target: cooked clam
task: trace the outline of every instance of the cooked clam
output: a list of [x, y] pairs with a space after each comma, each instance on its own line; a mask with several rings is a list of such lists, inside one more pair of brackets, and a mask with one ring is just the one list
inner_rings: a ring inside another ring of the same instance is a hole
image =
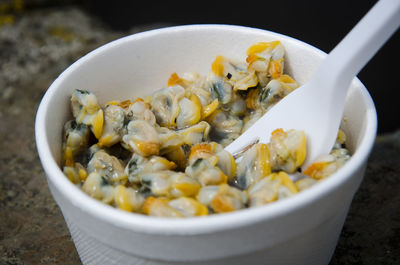
[[314, 179], [323, 179], [331, 175], [344, 165], [350, 158], [350, 154], [348, 150], [344, 148], [333, 149], [329, 155], [324, 155], [320, 157], [314, 162], [309, 166], [308, 166], [304, 172], [305, 175], [309, 176]]
[[217, 186], [215, 185], [206, 186], [202, 187], [197, 196], [197, 200], [203, 204], [211, 208], [214, 212], [218, 213], [225, 212], [229, 212], [244, 208], [246, 205], [248, 198], [246, 193], [234, 187], [232, 187], [227, 184], [222, 184]]
[[87, 125], [83, 124], [79, 124], [74, 120], [70, 120], [65, 124], [64, 128], [63, 151], [63, 161], [65, 166], [73, 166], [76, 159], [78, 155], [82, 154], [88, 146], [89, 142], [90, 135], [90, 131]]
[[260, 86], [263, 87], [272, 79], [278, 78], [283, 73], [284, 59], [285, 51], [283, 45], [278, 41], [273, 41], [271, 42], [260, 42], [253, 45], [247, 50], [247, 55], [246, 62], [248, 63], [248, 67], [249, 71], [255, 71], [256, 75], [258, 78]]
[[88, 174], [86, 169], [80, 163], [76, 162], [73, 166], [64, 166], [63, 171], [63, 173], [67, 176], [69, 180], [75, 184], [78, 184], [86, 180]]
[[224, 174], [222, 170], [217, 167], [214, 163], [217, 162], [217, 158], [218, 157], [214, 156], [215, 160], [211, 162], [203, 158], [199, 158], [190, 165], [186, 167], [185, 173], [189, 176], [197, 180], [202, 186], [209, 185], [218, 185], [223, 183], [227, 183], [228, 177]]
[[192, 198], [188, 197], [179, 197], [179, 198], [169, 201], [169, 206], [176, 210], [184, 217], [188, 217], [201, 216], [208, 215], [208, 209], [207, 207], [196, 200]]
[[99, 140], [99, 146], [104, 146], [109, 147], [121, 141], [122, 135], [122, 130], [124, 125], [125, 119], [125, 114], [124, 109], [120, 107], [115, 105], [108, 105], [104, 110], [104, 124], [102, 134]]
[[301, 166], [305, 159], [306, 155], [306, 137], [304, 131], [299, 131], [293, 130], [285, 131], [281, 129], [277, 129], [271, 133], [270, 143], [268, 145], [268, 149], [270, 153], [271, 168], [275, 171], [282, 170], [289, 173], [293, 173]]
[[100, 200], [105, 203], [112, 203], [112, 202], [114, 198], [114, 186], [110, 184], [106, 178], [102, 176], [99, 172], [94, 171], [89, 174], [87, 178], [84, 182], [82, 188], [82, 190], [90, 196], [96, 199]]
[[152, 95], [151, 100], [151, 106], [152, 110], [155, 115], [157, 123], [162, 126], [167, 127], [176, 127], [176, 119], [180, 111], [180, 107], [179, 102], [185, 95], [185, 91], [183, 87], [178, 85], [174, 85], [176, 86], [171, 86], [157, 91]]
[[150, 172], [145, 172], [141, 174], [142, 191], [149, 194], [156, 196], [161, 196], [169, 198], [175, 197], [188, 196], [194, 196], [200, 188], [200, 184], [196, 179], [192, 178], [181, 172], [177, 172], [169, 170], [164, 170], [162, 171]]
[[242, 158], [237, 167], [237, 172], [236, 181], [238, 186], [243, 189], [247, 189], [252, 184], [259, 181], [267, 176], [271, 173], [271, 166], [270, 155], [267, 144], [256, 144], [244, 153]]
[[78, 124], [82, 123], [90, 126], [91, 129], [96, 138], [99, 139], [102, 133], [103, 127], [103, 112], [98, 104], [96, 96], [92, 93], [88, 91], [84, 90], [79, 90], [77, 89], [73, 91], [71, 98], [71, 106], [73, 115], [76, 120]]
[[165, 127], [156, 127], [156, 130], [158, 134], [158, 138], [160, 145], [160, 154], [163, 155], [177, 149], [184, 144], [184, 139], [177, 131], [171, 130]]
[[159, 154], [160, 148], [160, 141], [158, 136], [158, 132], [156, 131], [155, 127], [148, 122], [143, 120], [133, 120], [128, 123], [127, 128], [127, 134], [122, 137], [122, 142], [126, 148], [139, 154], [145, 156], [155, 155]]
[[163, 157], [154, 155], [149, 157], [143, 157], [138, 154], [134, 153], [125, 168], [125, 173], [128, 177], [130, 183], [141, 183], [141, 174], [148, 172], [154, 172], [166, 170], [172, 170], [176, 168], [176, 164], [170, 161]]
[[261, 118], [264, 113], [261, 109], [256, 109], [258, 110], [253, 111], [247, 116], [243, 119], [244, 124], [242, 129], [242, 133], [252, 126], [259, 118]]
[[226, 146], [229, 144], [241, 134], [242, 129], [243, 125], [243, 121], [239, 117], [232, 115], [228, 112], [219, 110], [216, 110], [207, 120], [211, 126], [210, 135], [210, 140], [218, 142], [224, 146]]
[[261, 107], [265, 110], [269, 109], [287, 95], [291, 92], [298, 87], [298, 84], [290, 77], [286, 75], [281, 75], [278, 79], [274, 79], [270, 81], [267, 85], [260, 90], [259, 94], [258, 101]]
[[207, 122], [203, 121], [202, 121], [194, 125], [189, 127], [178, 131], [178, 134], [181, 136], [184, 143], [191, 146], [202, 142], [208, 141], [209, 132], [211, 127], [210, 126]]
[[179, 172], [175, 172], [175, 174], [171, 174], [170, 177], [171, 187], [170, 194], [172, 197], [176, 197], [176, 198], [184, 196], [195, 196], [198, 192], [201, 187], [200, 183], [195, 179], [190, 177], [187, 175], [183, 173]]
[[143, 208], [143, 212], [148, 215], [160, 217], [178, 218], [183, 217], [189, 217], [207, 215], [208, 211], [207, 207], [203, 205], [194, 199], [193, 198], [183, 197], [171, 200], [167, 198], [156, 198], [151, 196], [147, 198], [144, 204]]
[[143, 213], [150, 216], [161, 217], [175, 218], [179, 218], [183, 217], [181, 213], [180, 212], [169, 205], [170, 199], [163, 197], [157, 197], [149, 196], [145, 201], [142, 209]]
[[189, 97], [191, 98], [183, 97], [183, 98], [179, 100], [178, 105], [179, 103], [179, 112], [176, 118], [176, 125], [178, 129], [184, 128], [188, 126], [191, 126], [199, 122], [201, 118], [201, 114], [202, 106], [200, 101], [198, 97], [194, 94], [193, 94]]
[[132, 212], [138, 212], [141, 208], [143, 204], [145, 199], [143, 195], [136, 190], [130, 187], [126, 187], [123, 185], [118, 185], [114, 190], [114, 202], [117, 208], [127, 211]]
[[297, 193], [298, 191], [297, 187], [290, 178], [285, 172], [282, 171], [277, 173], [272, 173], [272, 174], [253, 184], [248, 190], [250, 207], [255, 207], [272, 202], [273, 201], [283, 199], [291, 196]]
[[223, 173], [227, 176], [229, 181], [233, 180], [233, 179], [236, 175], [237, 169], [237, 165], [233, 155], [224, 149], [223, 149], [222, 145], [218, 144], [217, 145], [215, 149], [215, 155], [218, 159], [218, 161], [216, 165], [219, 169], [221, 169]]
[[116, 156], [112, 156], [107, 153], [102, 149], [96, 151], [88, 164], [87, 169], [89, 173], [96, 172], [102, 177], [106, 179], [110, 183], [120, 183], [124, 184], [128, 177], [124, 170], [124, 167], [121, 162]]
[[126, 112], [126, 118], [131, 121], [132, 120], [143, 120], [154, 126], [156, 125], [156, 118], [154, 114], [151, 110], [151, 106], [143, 100], [139, 98], [133, 103], [129, 105], [129, 107]]

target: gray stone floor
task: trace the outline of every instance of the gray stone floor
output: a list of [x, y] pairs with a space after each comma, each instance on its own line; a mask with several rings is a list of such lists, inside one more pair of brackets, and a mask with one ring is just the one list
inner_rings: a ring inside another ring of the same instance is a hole
[[[127, 32], [117, 32], [109, 30], [99, 22], [77, 8], [65, 7], [64, 8], [37, 10], [23, 13], [7, 20], [0, 14], [0, 209], [0, 264], [81, 264], [60, 211], [50, 195], [42, 168], [39, 161], [34, 140], [34, 123], [37, 107], [44, 93], [54, 79], [73, 62], [86, 53], [107, 42], [125, 35], [159, 26], [151, 25], [136, 27]], [[400, 131], [389, 134], [378, 136], [368, 164], [364, 181], [355, 197], [336, 250], [330, 265], [349, 264], [400, 264]]]

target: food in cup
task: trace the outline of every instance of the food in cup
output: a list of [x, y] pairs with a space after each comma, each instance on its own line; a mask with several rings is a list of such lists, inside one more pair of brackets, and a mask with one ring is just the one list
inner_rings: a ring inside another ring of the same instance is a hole
[[282, 98], [298, 87], [297, 81], [284, 72], [284, 47], [279, 41], [255, 43], [248, 50], [245, 64], [219, 55], [214, 61], [207, 77], [194, 73], [186, 73], [180, 76], [175, 73], [171, 75], [165, 88], [155, 91], [150, 97], [110, 101], [103, 105], [99, 104], [95, 95], [87, 90], [76, 89], [71, 95], [71, 110], [74, 118], [64, 125], [63, 160], [63, 170], [65, 175], [86, 193], [94, 198], [123, 210], [159, 217], [189, 217], [228, 212], [250, 207], [256, 207], [292, 196], [329, 176], [343, 165], [351, 156], [346, 148], [344, 131], [339, 131], [338, 138], [332, 152], [312, 164], [302, 173], [298, 172], [306, 156], [306, 137], [304, 131], [275, 129], [269, 143], [257, 143], [243, 153], [239, 163], [223, 148], [235, 139]]

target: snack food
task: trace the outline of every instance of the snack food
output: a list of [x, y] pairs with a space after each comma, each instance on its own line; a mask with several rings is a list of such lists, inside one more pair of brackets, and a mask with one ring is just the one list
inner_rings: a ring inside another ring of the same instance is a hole
[[122, 101], [111, 101], [101, 106], [92, 92], [84, 90], [74, 90], [71, 99], [73, 119], [67, 122], [64, 129], [63, 162], [63, 171], [68, 178], [90, 196], [123, 210], [163, 217], [189, 217], [233, 211], [248, 207], [255, 207], [291, 196], [333, 173], [351, 156], [343, 146], [345, 138], [344, 133], [340, 130], [337, 144], [331, 154], [314, 163], [301, 174], [297, 172], [306, 157], [306, 137], [303, 131], [277, 129], [273, 133], [268, 144], [256, 144], [243, 153], [240, 162], [236, 162], [232, 155], [223, 149], [282, 98], [299, 86], [289, 75], [284, 74], [284, 46], [278, 41], [256, 43], [247, 50], [246, 64], [217, 55], [206, 78], [196, 73], [172, 74], [166, 87], [143, 99], [135, 98]]

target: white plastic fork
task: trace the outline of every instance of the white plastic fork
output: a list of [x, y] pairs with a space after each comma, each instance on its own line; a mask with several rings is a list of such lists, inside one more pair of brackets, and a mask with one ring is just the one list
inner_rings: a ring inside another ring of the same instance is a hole
[[271, 132], [277, 128], [303, 130], [307, 137], [307, 156], [302, 168], [308, 165], [320, 155], [329, 153], [335, 142], [343, 114], [346, 95], [351, 82], [355, 76], [398, 28], [400, 24], [400, 0], [380, 0], [329, 54], [322, 62], [312, 78], [308, 82], [289, 94], [273, 107], [269, 111], [232, 143], [224, 149], [233, 154], [238, 152], [255, 139], [265, 143], [269, 141]]

